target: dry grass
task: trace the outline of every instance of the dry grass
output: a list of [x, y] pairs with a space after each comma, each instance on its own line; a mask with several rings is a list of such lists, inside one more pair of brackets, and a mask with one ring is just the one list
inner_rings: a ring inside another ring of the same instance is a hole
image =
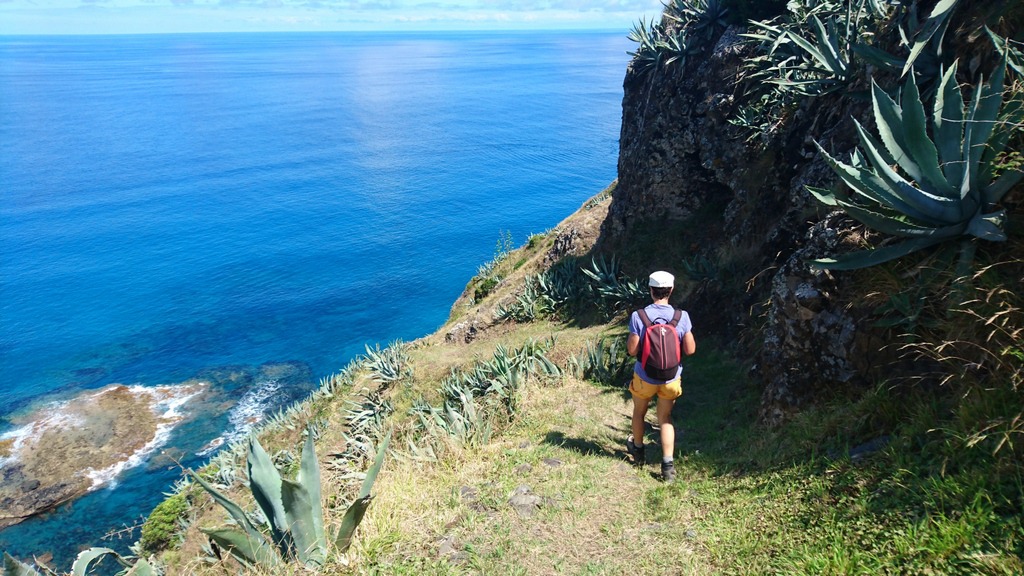
[[[367, 562], [359, 571], [379, 573], [584, 574], [622, 574], [637, 570], [692, 574], [705, 573], [701, 550], [687, 535], [698, 511], [679, 500], [665, 500], [651, 493], [667, 490], [648, 468], [638, 471], [627, 464], [622, 446], [629, 426], [629, 406], [619, 391], [599, 388], [571, 377], [555, 383], [531, 381], [524, 394], [521, 417], [495, 441], [485, 446], [466, 447], [450, 452], [444, 461], [432, 466], [394, 462], [367, 518], [358, 553]], [[508, 502], [515, 491], [523, 485], [541, 500], [534, 514], [525, 517]]]
[[[556, 235], [570, 227], [577, 231], [575, 252], [582, 253], [591, 249], [610, 202], [609, 198], [580, 209], [536, 243], [511, 252], [502, 264], [505, 280], [481, 303], [472, 303], [465, 297], [473, 292], [470, 287], [453, 308], [453, 318], [435, 333], [413, 342], [408, 348], [414, 377], [385, 389], [385, 396], [395, 405], [397, 417], [391, 424], [396, 433], [396, 454], [403, 453], [402, 439], [413, 433], [412, 421], [406, 416], [413, 399], [420, 396], [436, 402], [440, 383], [453, 369], [466, 369], [476, 361], [489, 359], [498, 344], [516, 348], [529, 340], [542, 340], [558, 334], [557, 344], [548, 354], [560, 366], [583, 349], [586, 341], [610, 332], [621, 336], [621, 328], [598, 325], [588, 330], [563, 332], [561, 326], [545, 321], [524, 325], [494, 324], [493, 309], [501, 299], [512, 297], [527, 275], [539, 271]], [[438, 448], [444, 460], [431, 466], [393, 459], [384, 466], [378, 485], [379, 494], [359, 531], [350, 557], [360, 559], [359, 564], [347, 565], [348, 558], [333, 557], [327, 572], [374, 571], [375, 548], [389, 549], [389, 553], [430, 564], [430, 554], [404, 554], [411, 549], [433, 550], [430, 538], [456, 519], [438, 513], [446, 508], [439, 502], [459, 503], [459, 489], [473, 480], [473, 471], [490, 461], [479, 457], [498, 450], [507, 440], [483, 447], [464, 447], [451, 442]], [[343, 412], [347, 401], [379, 386], [366, 374], [359, 375], [351, 389], [338, 395], [317, 410], [329, 423], [316, 448], [323, 464], [325, 455], [345, 448]], [[236, 573], [239, 567], [229, 560], [223, 565], [211, 565], [200, 561], [207, 538], [196, 528], [188, 530], [179, 549], [163, 553], [170, 574]], [[326, 525], [335, 526], [359, 486], [351, 471], [322, 468]], [[209, 528], [223, 525], [228, 515], [203, 494], [193, 506], [193, 527]], [[477, 338], [469, 343], [445, 343], [445, 333], [454, 323], [467, 320], [475, 320], [481, 328]], [[269, 451], [286, 448], [297, 452], [302, 426], [296, 426], [294, 430], [285, 430], [260, 440]], [[253, 507], [251, 495], [244, 486], [237, 484], [225, 493], [248, 509]], [[488, 492], [486, 496], [495, 502], [503, 499], [497, 492]], [[389, 494], [396, 498], [393, 507], [388, 505]], [[528, 413], [533, 409], [527, 407], [519, 413]], [[302, 572], [290, 566], [287, 571]], [[412, 535], [404, 533], [411, 527]]]
[[[500, 410], [491, 417], [494, 433], [487, 443], [465, 445], [444, 436], [432, 438], [438, 461], [415, 461], [407, 452], [408, 440], [422, 441], [407, 408], [420, 396], [436, 405], [441, 381], [451, 372], [491, 358], [498, 344], [515, 349], [529, 340], [556, 339], [546, 356], [565, 369], [590, 341], [625, 338], [625, 317], [579, 326], [539, 320], [528, 324], [492, 324], [494, 303], [513, 294], [551, 246], [549, 237], [512, 254], [509, 261], [521, 264], [480, 304], [457, 303], [450, 323], [408, 348], [414, 376], [382, 391], [396, 409], [389, 425], [394, 433], [393, 451], [374, 488], [375, 497], [348, 555], [331, 554], [325, 574], [667, 574], [1021, 573], [1019, 504], [991, 473], [1001, 470], [958, 445], [935, 446], [936, 408], [929, 399], [899, 399], [885, 386], [808, 409], [785, 430], [763, 430], [753, 422], [759, 393], [746, 382], [746, 368], [705, 341], [686, 367], [683, 398], [677, 405], [676, 482], [662, 483], [653, 464], [638, 470], [627, 464], [623, 443], [629, 428], [630, 401], [616, 384], [585, 382], [571, 376], [526, 381], [511, 418]], [[1016, 293], [989, 289], [978, 294], [985, 323], [973, 318], [1005, 362], [1019, 361], [1021, 303]], [[377, 385], [363, 374], [354, 386], [314, 409], [331, 424], [318, 443], [319, 456], [343, 449], [343, 401]], [[191, 529], [181, 550], [168, 553], [168, 574], [237, 573], [235, 566], [205, 566], [194, 560], [205, 538]], [[324, 471], [327, 525], [336, 524], [360, 481], [348, 471]], [[891, 446], [856, 462], [844, 455], [850, 446], [885, 432], [892, 435]], [[997, 451], [1002, 437], [1015, 439], [1021, 428], [1016, 408], [1007, 412], [1006, 431], [959, 427], [986, 436]], [[597, 230], [608, 201], [589, 211], [582, 210], [558, 227]], [[444, 335], [457, 321], [476, 320], [481, 328], [471, 342], [446, 343]], [[226, 514], [208, 503], [197, 508], [200, 526], [220, 525]], [[976, 402], [972, 423], [997, 414], [990, 404], [1002, 398], [990, 394]], [[935, 475], [935, 461], [973, 455], [959, 470]], [[524, 489], [537, 503], [526, 515], [509, 500]], [[297, 432], [267, 439], [273, 447], [296, 447]], [[898, 288], [906, 278], [893, 273], [878, 285]], [[290, 565], [274, 574], [299, 574], [307, 571]], [[999, 450], [1003, 463], [1019, 445]], [[1005, 480], [1020, 486], [1020, 477], [1001, 473]], [[235, 489], [233, 496], [246, 501], [245, 490]], [[1019, 406], [1019, 396], [1000, 401]]]

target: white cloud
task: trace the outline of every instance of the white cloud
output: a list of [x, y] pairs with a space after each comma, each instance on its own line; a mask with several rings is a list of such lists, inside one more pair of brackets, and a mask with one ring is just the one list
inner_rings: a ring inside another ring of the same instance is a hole
[[225, 31], [374, 30], [579, 28], [628, 29], [642, 14], [651, 17], [661, 12], [661, 0], [312, 0], [51, 0], [42, 5], [32, 0], [0, 0], [0, 34], [202, 32]]

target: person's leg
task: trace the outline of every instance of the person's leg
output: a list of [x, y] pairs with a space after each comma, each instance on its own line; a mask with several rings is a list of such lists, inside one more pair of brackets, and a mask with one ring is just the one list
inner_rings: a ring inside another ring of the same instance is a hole
[[638, 448], [644, 446], [645, 417], [649, 407], [650, 399], [638, 397], [636, 394], [633, 394], [633, 408], [631, 425], [633, 441]]
[[631, 420], [631, 437], [626, 441], [627, 449], [633, 459], [633, 464], [639, 467], [645, 464], [644, 438], [645, 418], [651, 398], [654, 394], [649, 385], [642, 381], [635, 373], [629, 388], [632, 395], [633, 403], [633, 408]]
[[659, 397], [656, 410], [660, 431], [660, 436], [663, 454], [663, 461], [671, 461], [674, 456], [674, 443], [675, 437], [674, 426], [671, 416], [671, 412], [674, 405], [675, 399], [668, 399]]
[[657, 408], [657, 416], [659, 424], [663, 455], [661, 467], [662, 475], [662, 479], [667, 482], [671, 482], [675, 479], [674, 456], [674, 444], [675, 436], [674, 427], [671, 416], [671, 413], [675, 400], [674, 398], [666, 398], [659, 396]]

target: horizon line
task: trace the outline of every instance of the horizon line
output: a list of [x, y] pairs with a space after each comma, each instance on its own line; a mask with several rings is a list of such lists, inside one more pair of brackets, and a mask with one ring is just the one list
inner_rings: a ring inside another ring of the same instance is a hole
[[481, 28], [477, 29], [459, 28], [444, 29], [432, 28], [395, 30], [391, 29], [349, 29], [327, 30], [233, 30], [211, 31], [158, 31], [134, 32], [0, 32], [0, 38], [17, 36], [26, 37], [57, 36], [141, 36], [164, 35], [200, 35], [223, 34], [365, 34], [390, 33], [397, 34], [450, 33], [531, 33], [541, 32], [550, 33], [622, 33], [628, 36], [628, 30], [608, 27], [592, 28], [579, 27], [577, 28]]

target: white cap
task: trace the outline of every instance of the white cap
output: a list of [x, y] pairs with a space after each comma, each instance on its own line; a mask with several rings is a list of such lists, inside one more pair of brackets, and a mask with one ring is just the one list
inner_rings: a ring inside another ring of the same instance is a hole
[[674, 286], [674, 276], [668, 272], [662, 271], [656, 271], [649, 276], [649, 286], [657, 288], [670, 288]]

